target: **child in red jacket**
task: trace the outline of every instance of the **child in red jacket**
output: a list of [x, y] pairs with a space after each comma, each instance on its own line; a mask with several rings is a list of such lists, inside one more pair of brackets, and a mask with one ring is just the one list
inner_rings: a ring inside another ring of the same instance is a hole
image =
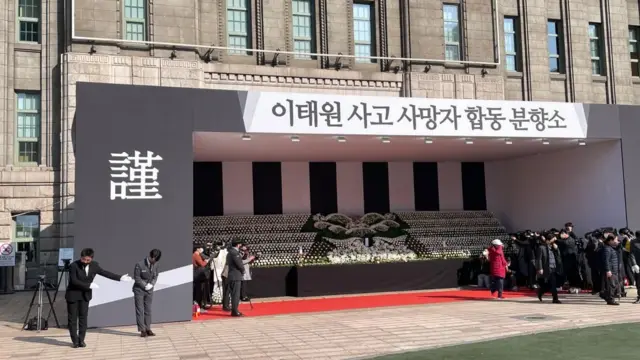
[[490, 290], [492, 297], [498, 291], [498, 299], [503, 299], [504, 280], [506, 275], [506, 269], [508, 265], [503, 250], [503, 243], [498, 238], [492, 241], [491, 246], [488, 250], [490, 264], [491, 284]]

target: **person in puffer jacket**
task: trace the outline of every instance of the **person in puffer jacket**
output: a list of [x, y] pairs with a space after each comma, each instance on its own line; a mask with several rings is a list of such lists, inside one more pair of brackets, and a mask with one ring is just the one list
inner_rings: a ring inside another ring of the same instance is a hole
[[503, 299], [504, 280], [506, 275], [506, 269], [508, 265], [503, 250], [503, 243], [498, 238], [492, 241], [491, 246], [488, 250], [488, 256], [490, 264], [491, 284], [490, 290], [492, 297], [497, 291], [498, 295], [498, 299]]

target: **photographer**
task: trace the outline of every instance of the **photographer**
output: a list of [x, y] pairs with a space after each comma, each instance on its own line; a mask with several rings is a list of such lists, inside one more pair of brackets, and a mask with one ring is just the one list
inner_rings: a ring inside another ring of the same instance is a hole
[[228, 251], [226, 245], [222, 242], [218, 242], [215, 246], [215, 255], [214, 259], [211, 264], [212, 272], [213, 270], [212, 283], [212, 296], [214, 300], [219, 298], [221, 303], [225, 293], [224, 292], [224, 283], [226, 283], [225, 279], [222, 275], [226, 264], [226, 257]]
[[617, 298], [621, 296], [619, 280], [620, 262], [620, 257], [617, 248], [619, 244], [618, 237], [611, 233], [609, 233], [606, 238], [604, 247], [601, 253], [602, 255], [602, 261], [605, 284], [606, 284], [603, 298], [607, 303], [609, 305], [619, 305]]
[[193, 281], [193, 297], [194, 303], [198, 304], [201, 308], [208, 309], [212, 306], [208, 301], [209, 283], [210, 274], [209, 263], [204, 256], [204, 248], [201, 246], [195, 246], [192, 256], [193, 272], [194, 270]]
[[252, 279], [250, 266], [257, 258], [257, 256], [251, 256], [247, 247], [244, 243], [240, 249], [240, 252], [242, 256], [243, 263], [245, 271], [243, 277], [241, 285], [241, 301], [245, 302], [250, 300], [248, 296], [248, 284]]

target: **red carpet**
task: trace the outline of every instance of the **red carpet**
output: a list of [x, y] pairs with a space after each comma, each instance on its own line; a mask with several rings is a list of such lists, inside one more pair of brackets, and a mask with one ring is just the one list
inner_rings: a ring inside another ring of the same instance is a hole
[[[333, 311], [398, 306], [444, 303], [475, 300], [486, 300], [491, 298], [489, 290], [455, 290], [453, 291], [429, 292], [416, 292], [395, 294], [351, 296], [320, 299], [306, 299], [255, 303], [253, 310], [248, 303], [242, 303], [239, 310], [247, 317], [301, 313]], [[193, 320], [210, 320], [230, 318], [230, 313], [222, 311], [218, 305]], [[505, 292], [505, 298], [516, 298], [533, 295], [531, 291], [524, 291], [520, 292]]]

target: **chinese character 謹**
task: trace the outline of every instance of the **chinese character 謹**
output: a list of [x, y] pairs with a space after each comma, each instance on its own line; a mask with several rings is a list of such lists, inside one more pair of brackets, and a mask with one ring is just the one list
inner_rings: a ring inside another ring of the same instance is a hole
[[158, 170], [154, 165], [154, 162], [163, 160], [161, 156], [157, 155], [150, 151], [143, 155], [140, 151], [135, 151], [133, 156], [125, 152], [119, 153], [111, 153], [111, 159], [109, 160], [111, 173], [110, 199], [162, 199], [162, 195], [159, 193]]

